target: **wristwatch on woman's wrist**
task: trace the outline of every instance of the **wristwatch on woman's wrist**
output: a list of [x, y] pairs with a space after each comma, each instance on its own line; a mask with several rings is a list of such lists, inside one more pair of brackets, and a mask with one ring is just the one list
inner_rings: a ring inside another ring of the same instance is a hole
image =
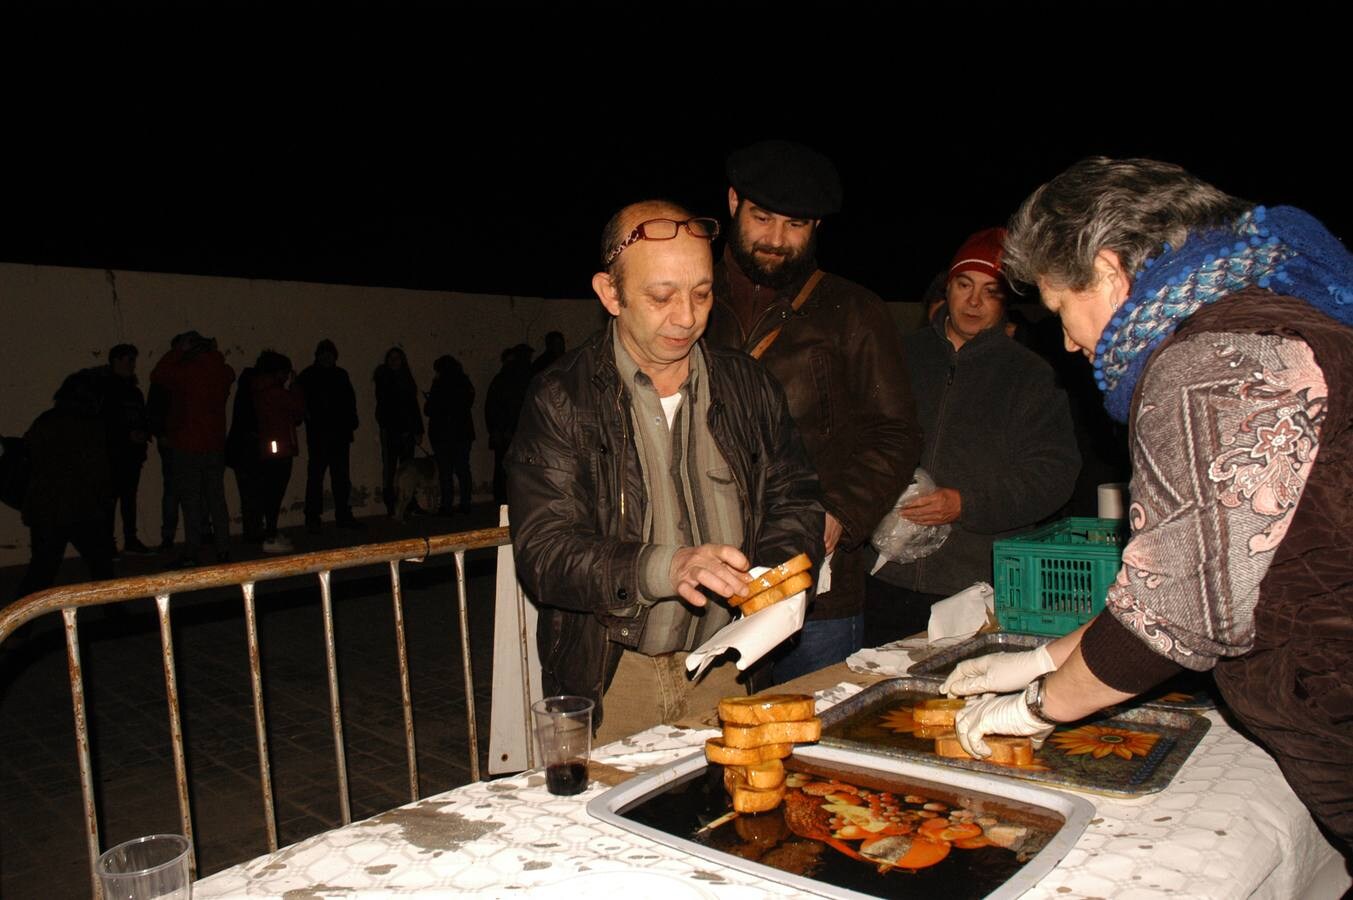
[[1043, 706], [1045, 699], [1045, 683], [1046, 675], [1042, 675], [1029, 683], [1024, 692], [1024, 700], [1027, 708], [1031, 715], [1037, 720], [1048, 726], [1056, 726], [1064, 723], [1052, 718], [1044, 712]]

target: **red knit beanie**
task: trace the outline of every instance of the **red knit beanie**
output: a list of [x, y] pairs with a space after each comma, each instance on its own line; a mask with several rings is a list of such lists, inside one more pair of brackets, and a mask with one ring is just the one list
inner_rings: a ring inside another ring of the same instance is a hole
[[1006, 230], [1003, 226], [981, 230], [967, 238], [955, 255], [949, 269], [947, 278], [951, 278], [964, 271], [977, 271], [995, 277], [1001, 277], [1001, 261]]

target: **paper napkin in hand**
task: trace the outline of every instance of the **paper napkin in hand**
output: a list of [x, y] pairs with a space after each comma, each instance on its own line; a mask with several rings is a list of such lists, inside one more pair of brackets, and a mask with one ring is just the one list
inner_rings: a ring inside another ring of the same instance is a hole
[[[689, 654], [686, 660], [686, 668], [693, 673], [696, 681], [710, 665], [729, 650], [735, 649], [740, 653], [735, 666], [742, 672], [803, 627], [808, 600], [805, 589], [748, 617], [736, 619], [718, 632], [700, 647]], [[753, 567], [749, 573], [754, 577], [768, 571], [768, 567]]]

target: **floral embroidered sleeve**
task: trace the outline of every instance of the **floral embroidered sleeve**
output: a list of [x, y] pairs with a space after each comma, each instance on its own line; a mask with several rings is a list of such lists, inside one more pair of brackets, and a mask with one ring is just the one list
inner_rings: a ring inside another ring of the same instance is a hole
[[1133, 533], [1105, 607], [1120, 623], [1155, 651], [1194, 671], [1210, 669], [1219, 658], [1247, 653], [1254, 641], [1254, 611], [1263, 577], [1295, 511], [1316, 454], [1327, 394], [1324, 377], [1306, 343], [1273, 335], [1206, 333], [1170, 344], [1152, 360], [1140, 383], [1134, 430], [1130, 520]]

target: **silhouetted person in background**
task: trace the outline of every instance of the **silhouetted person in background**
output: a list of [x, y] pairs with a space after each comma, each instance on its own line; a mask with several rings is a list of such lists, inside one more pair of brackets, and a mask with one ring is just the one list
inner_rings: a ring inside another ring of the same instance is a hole
[[503, 461], [511, 444], [528, 385], [532, 376], [531, 363], [532, 350], [528, 345], [520, 344], [502, 351], [502, 368], [490, 383], [486, 398], [485, 418], [489, 433], [490, 446], [494, 453], [493, 487], [495, 502], [501, 505], [507, 503], [506, 478]]
[[[130, 344], [118, 344], [110, 349], [108, 366], [96, 370], [102, 395], [102, 412], [106, 427], [107, 450], [112, 481], [114, 501], [121, 509], [124, 551], [133, 554], [149, 554], [154, 552], [139, 539], [137, 531], [137, 497], [142, 467], [146, 459], [149, 434], [145, 400], [136, 378], [137, 348]], [[109, 509], [109, 536], [112, 541], [115, 527], [114, 509]]]
[[[157, 549], [162, 553], [172, 550], [178, 526], [179, 516], [179, 503], [174, 485], [172, 470], [173, 451], [167, 440], [166, 429], [170, 394], [165, 386], [151, 381], [146, 392], [146, 411], [147, 427], [155, 442], [159, 458], [162, 485], [160, 542]], [[179, 342], [184, 335], [176, 335], [171, 341], [171, 351]]]
[[229, 521], [224, 492], [224, 464], [226, 433], [225, 405], [234, 379], [234, 372], [217, 349], [215, 340], [191, 331], [180, 336], [174, 348], [159, 361], [151, 375], [151, 381], [166, 388], [169, 400], [166, 421], [166, 438], [173, 451], [173, 470], [176, 492], [183, 509], [185, 536], [185, 553], [170, 567], [179, 568], [197, 566], [204, 506], [210, 515], [217, 561], [228, 560]]
[[68, 543], [75, 546], [95, 580], [113, 578], [112, 549], [107, 527], [113, 501], [112, 481], [106, 444], [106, 426], [102, 416], [102, 390], [96, 370], [84, 370], [68, 377], [54, 396], [54, 407], [38, 416], [25, 436], [31, 468], [21, 516], [31, 532], [32, 558], [17, 591], [17, 599], [53, 585]]
[[551, 331], [545, 335], [545, 351], [531, 365], [531, 371], [533, 375], [541, 373], [566, 353], [566, 345], [564, 337], [561, 332]]
[[470, 513], [473, 488], [469, 461], [471, 446], [475, 438], [472, 413], [475, 390], [459, 361], [449, 355], [443, 355], [434, 362], [435, 377], [424, 408], [428, 421], [428, 433], [437, 464], [441, 490], [439, 515], [451, 515], [453, 505], [453, 474], [460, 484], [460, 512]]
[[253, 388], [255, 378], [259, 373], [264, 359], [261, 353], [253, 365], [245, 368], [238, 377], [226, 447], [225, 463], [234, 472], [240, 503], [242, 537], [245, 543], [261, 544], [265, 538], [259, 447], [260, 437]]
[[403, 350], [397, 346], [387, 350], [384, 362], [376, 368], [373, 378], [376, 389], [376, 417], [380, 430], [383, 476], [383, 498], [389, 515], [395, 515], [395, 475], [401, 462], [413, 458], [414, 448], [424, 432], [424, 428], [418, 400], [418, 391]]
[[346, 370], [337, 366], [338, 352], [333, 341], [323, 338], [316, 347], [313, 364], [301, 372], [296, 381], [305, 398], [305, 421], [308, 457], [305, 508], [306, 528], [311, 533], [320, 533], [323, 507], [323, 482], [326, 468], [331, 482], [335, 520], [339, 527], [358, 527], [349, 506], [350, 490], [350, 446], [359, 423], [354, 389]]
[[290, 479], [294, 457], [299, 454], [296, 427], [303, 419], [305, 404], [302, 392], [292, 387], [294, 372], [289, 357], [266, 349], [260, 356], [251, 384], [259, 438], [255, 451], [258, 456], [259, 487], [264, 519], [264, 538], [262, 549], [268, 553], [288, 553], [295, 549], [290, 540], [278, 532], [280, 510]]

